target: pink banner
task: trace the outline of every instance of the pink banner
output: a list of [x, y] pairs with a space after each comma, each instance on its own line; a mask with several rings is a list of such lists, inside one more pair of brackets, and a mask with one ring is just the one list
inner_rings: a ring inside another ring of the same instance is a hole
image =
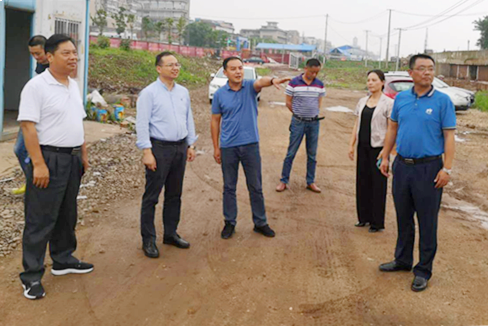
[[159, 52], [160, 48], [159, 50], [160, 46], [159, 48], [159, 43], [157, 43], [149, 42], [148, 45], [148, 50], [152, 52]]

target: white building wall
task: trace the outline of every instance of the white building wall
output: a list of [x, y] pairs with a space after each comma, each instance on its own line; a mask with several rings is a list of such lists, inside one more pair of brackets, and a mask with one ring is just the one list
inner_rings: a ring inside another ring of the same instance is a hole
[[[85, 45], [85, 40], [87, 36], [85, 35], [86, 27], [86, 0], [37, 0], [36, 18], [34, 34], [40, 34], [48, 38], [55, 33], [56, 21], [61, 21], [67, 24], [71, 22], [70, 27], [74, 24], [79, 24], [77, 28], [78, 42], [77, 40], [78, 58], [78, 67], [76, 80], [79, 86], [81, 94], [83, 95], [85, 63], [85, 56], [86, 52]], [[76, 32], [72, 28], [71, 31]]]

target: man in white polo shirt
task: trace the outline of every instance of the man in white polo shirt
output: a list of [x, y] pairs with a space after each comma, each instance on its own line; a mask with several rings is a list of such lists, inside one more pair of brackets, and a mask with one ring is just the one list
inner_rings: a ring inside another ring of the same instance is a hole
[[25, 226], [23, 236], [23, 271], [20, 276], [24, 290], [24, 296], [29, 299], [38, 299], [46, 296], [40, 281], [44, 273], [44, 264], [45, 252], [49, 241], [50, 253], [53, 263], [51, 271], [53, 275], [63, 275], [71, 273], [87, 273], [93, 271], [93, 265], [79, 261], [72, 255], [76, 248], [75, 228], [77, 220], [77, 199], [82, 175], [88, 167], [88, 158], [84, 138], [83, 120], [86, 116], [77, 83], [68, 76], [77, 68], [77, 52], [74, 43], [67, 35], [55, 34], [48, 39], [45, 46], [50, 68], [27, 83], [22, 92], [18, 120], [21, 124], [26, 146], [31, 160], [26, 173], [27, 180], [25, 202]]

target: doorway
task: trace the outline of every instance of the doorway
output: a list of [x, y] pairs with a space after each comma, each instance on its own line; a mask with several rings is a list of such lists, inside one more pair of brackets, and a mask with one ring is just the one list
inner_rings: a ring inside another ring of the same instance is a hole
[[17, 118], [21, 92], [24, 86], [31, 77], [31, 59], [28, 47], [28, 42], [31, 36], [31, 32], [33, 13], [14, 9], [5, 8], [6, 20], [6, 36], [4, 86], [4, 117], [3, 134], [7, 136], [18, 131], [18, 127]]

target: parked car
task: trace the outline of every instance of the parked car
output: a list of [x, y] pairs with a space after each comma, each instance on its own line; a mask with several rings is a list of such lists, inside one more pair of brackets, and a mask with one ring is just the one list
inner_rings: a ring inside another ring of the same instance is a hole
[[243, 60], [244, 63], [250, 63], [259, 64], [263, 64], [265, 63], [263, 59], [262, 58], [253, 56], [253, 57], [248, 58]]
[[[223, 68], [220, 68], [216, 74], [211, 74], [212, 79], [209, 85], [209, 102], [212, 103], [213, 97], [216, 91], [227, 83], [228, 78], [224, 75]], [[244, 79], [253, 80], [261, 78], [257, 73], [255, 68], [248, 66], [244, 66]], [[259, 102], [261, 93], [259, 93], [257, 99]]]
[[[455, 106], [456, 110], [467, 110], [474, 103], [475, 97], [474, 92], [464, 89], [450, 86], [441, 80], [435, 77], [432, 85], [439, 91], [448, 95]], [[396, 72], [387, 72], [385, 75], [385, 88], [384, 93], [391, 98], [394, 99], [398, 92], [411, 89], [413, 86], [413, 81], [406, 71], [400, 71]]]

